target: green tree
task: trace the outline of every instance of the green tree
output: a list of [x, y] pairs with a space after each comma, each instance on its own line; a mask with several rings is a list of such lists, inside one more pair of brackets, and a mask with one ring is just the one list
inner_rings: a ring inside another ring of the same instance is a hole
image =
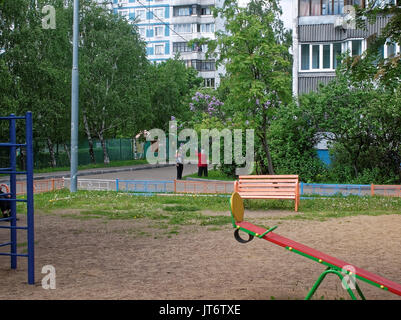
[[[103, 158], [105, 165], [110, 162], [106, 145], [106, 139], [118, 135], [132, 137], [145, 128], [150, 124], [148, 114], [150, 113], [146, 75], [148, 74], [149, 64], [146, 58], [145, 43], [141, 40], [136, 27], [125, 20], [97, 5], [90, 0], [81, 1], [81, 25], [80, 70], [80, 101], [82, 121], [90, 146], [93, 146], [92, 138], [97, 137], [100, 141], [103, 151]], [[91, 160], [95, 161], [92, 147]]]
[[[4, 1], [0, 3], [0, 9], [2, 18], [1, 25], [0, 46], [4, 51], [1, 56], [2, 64], [2, 71], [7, 70], [10, 76], [9, 89], [4, 91], [5, 92], [15, 89], [15, 93], [11, 93], [12, 99], [6, 102], [15, 114], [22, 114], [29, 110], [33, 111], [34, 121], [34, 133], [36, 140], [45, 140], [50, 151], [52, 167], [56, 165], [56, 161], [53, 147], [55, 142], [65, 141], [68, 131], [64, 124], [68, 113], [67, 104], [69, 97], [67, 93], [69, 72], [66, 68], [70, 55], [68, 33], [70, 12], [64, 8], [64, 0], [52, 0], [48, 1], [40, 0], [34, 2], [26, 0], [19, 0], [15, 1]], [[42, 22], [43, 17], [42, 8], [50, 4], [55, 8], [58, 22], [57, 29], [47, 29], [43, 27]]]
[[[151, 101], [151, 107], [153, 111], [148, 113], [147, 116], [151, 122], [153, 127], [167, 131], [169, 122], [172, 116], [184, 121], [191, 118], [188, 107], [188, 103], [192, 92], [200, 87], [202, 80], [194, 68], [187, 68], [182, 60], [177, 57], [164, 62], [151, 65], [148, 79], [149, 89], [149, 94]], [[159, 109], [162, 112], [154, 112]]]
[[274, 174], [274, 170], [268, 134], [268, 130], [281, 106], [291, 101], [291, 57], [289, 53], [290, 41], [290, 34], [286, 32], [280, 19], [281, 10], [276, 0], [251, 0], [246, 7], [240, 7], [236, 1], [226, 0], [222, 7], [215, 10], [215, 16], [220, 16], [225, 22], [225, 32], [217, 31], [215, 40], [196, 39], [197, 42], [208, 43], [208, 53], [218, 58], [218, 63], [225, 63], [226, 73], [221, 85], [226, 97], [223, 110], [225, 114], [245, 119], [249, 119], [251, 127], [255, 129], [256, 143], [256, 158], [262, 173]]

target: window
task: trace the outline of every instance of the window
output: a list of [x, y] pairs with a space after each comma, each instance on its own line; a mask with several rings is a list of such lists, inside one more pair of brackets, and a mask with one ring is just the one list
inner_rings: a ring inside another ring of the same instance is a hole
[[361, 7], [365, 7], [365, 0], [299, 0], [299, 16], [307, 16], [330, 15], [339, 15], [343, 14], [344, 6], [351, 5], [357, 5]]
[[200, 15], [209, 15], [213, 14], [211, 12], [211, 7], [207, 6], [209, 7], [201, 7], [200, 13], [202, 14]]
[[331, 57], [330, 58], [331, 52], [331, 45], [323, 45], [323, 69], [330, 69], [330, 65]]
[[360, 39], [354, 39], [349, 41], [333, 43], [313, 44], [301, 44], [300, 49], [300, 71], [334, 71], [340, 63], [339, 59], [341, 54], [348, 51], [352, 56], [361, 55], [365, 48], [365, 41]]
[[308, 44], [302, 44], [301, 47], [301, 70], [309, 70], [310, 68], [309, 64], [310, 60], [310, 45]]
[[215, 61], [213, 60], [186, 60], [185, 63], [187, 67], [192, 67], [198, 71], [215, 71]]
[[320, 69], [320, 45], [313, 45], [312, 48], [312, 69]]
[[156, 26], [154, 29], [154, 33], [155, 37], [160, 37], [164, 35], [164, 30], [163, 26]]
[[120, 17], [124, 18], [128, 18], [129, 14], [129, 11], [127, 10], [120, 10], [118, 13]]
[[340, 56], [342, 52], [342, 44], [340, 43], [334, 43], [333, 46], [333, 67], [335, 70], [340, 63]]
[[178, 33], [191, 33], [191, 24], [174, 24], [174, 31]]
[[352, 48], [351, 53], [352, 51], [352, 56], [362, 55], [362, 40], [352, 40], [351, 44]]
[[191, 15], [192, 9], [192, 7], [188, 6], [184, 6], [186, 7], [174, 7], [173, 12], [173, 16], [187, 16]]
[[138, 30], [140, 36], [144, 38], [146, 33], [146, 29], [143, 27], [139, 27]]
[[396, 54], [396, 44], [394, 43], [387, 43], [387, 58], [391, 58], [395, 56]]
[[205, 78], [204, 81], [204, 87], [209, 88], [214, 88], [215, 86], [215, 78]]
[[299, 3], [299, 15], [302, 16], [309, 16], [310, 14], [310, 0], [300, 0]]
[[162, 8], [157, 8], [153, 10], [154, 15], [156, 19], [159, 18], [159, 19], [164, 18], [164, 9]]
[[173, 45], [173, 52], [192, 52], [192, 48], [188, 47], [187, 42], [174, 42]]
[[198, 26], [198, 32], [207, 33], [215, 32], [214, 31], [214, 23], [209, 23], [207, 24], [200, 24], [200, 31]]
[[321, 0], [311, 0], [311, 15], [314, 16], [321, 15]]
[[136, 10], [136, 16], [140, 21], [144, 21], [146, 19], [146, 15], [145, 10]]
[[164, 52], [164, 45], [155, 45], [155, 55], [162, 55]]

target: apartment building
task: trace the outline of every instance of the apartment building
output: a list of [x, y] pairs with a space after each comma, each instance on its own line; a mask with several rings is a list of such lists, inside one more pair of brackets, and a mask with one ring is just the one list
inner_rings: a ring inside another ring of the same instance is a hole
[[213, 17], [211, 9], [218, 4], [218, 0], [113, 0], [112, 7], [115, 13], [136, 24], [140, 34], [147, 44], [147, 55], [149, 60], [156, 63], [167, 60], [178, 54], [188, 67], [192, 67], [196, 69], [204, 80], [204, 87], [216, 88], [219, 84], [219, 74], [225, 71], [221, 69], [217, 70], [215, 60], [206, 58], [205, 53], [207, 48], [204, 46], [188, 46], [188, 41], [198, 38], [207, 38], [214, 39], [216, 30], [223, 28], [223, 23]]
[[[294, 57], [293, 72], [293, 94], [298, 95], [317, 90], [319, 83], [327, 83], [335, 77], [335, 71], [338, 65], [338, 58], [340, 54], [347, 52], [353, 56], [362, 54], [375, 36], [380, 36], [382, 28], [388, 23], [389, 16], [379, 16], [374, 24], [367, 23], [367, 29], [358, 29], [352, 19], [354, 5], [365, 7], [369, 0], [293, 0], [292, 8], [293, 22], [293, 53]], [[399, 44], [387, 42], [381, 49], [382, 58], [387, 58], [400, 52]], [[396, 0], [375, 1], [379, 4], [396, 4]]]

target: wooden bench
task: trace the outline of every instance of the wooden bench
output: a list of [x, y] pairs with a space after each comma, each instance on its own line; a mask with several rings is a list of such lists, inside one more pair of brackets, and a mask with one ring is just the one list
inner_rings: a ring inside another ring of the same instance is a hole
[[245, 175], [243, 176], [239, 176], [238, 180], [234, 182], [234, 192], [238, 192], [242, 199], [285, 199], [294, 200], [295, 204], [295, 211], [298, 211], [299, 203], [299, 182], [298, 175]]

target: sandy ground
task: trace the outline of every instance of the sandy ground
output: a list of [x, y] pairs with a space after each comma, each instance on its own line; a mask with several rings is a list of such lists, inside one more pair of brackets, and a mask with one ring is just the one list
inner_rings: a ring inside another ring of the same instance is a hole
[[[19, 258], [18, 270], [9, 270], [9, 257], [0, 256], [0, 299], [149, 299], [153, 300], [168, 299], [192, 300], [201, 299], [236, 300], [303, 299], [319, 275], [324, 270], [323, 266], [266, 241], [257, 239], [247, 244], [241, 244], [234, 240], [231, 224], [217, 228], [202, 226], [181, 226], [178, 233], [168, 235], [165, 231], [154, 227], [154, 223], [143, 219], [126, 221], [105, 220], [101, 219], [83, 220], [61, 217], [61, 212], [57, 215], [36, 213], [36, 285], [27, 285], [26, 258]], [[349, 217], [324, 221], [277, 220], [278, 216], [288, 216], [294, 212], [248, 212], [248, 218], [263, 225], [279, 225], [275, 232], [401, 284], [401, 262], [400, 241], [401, 215]], [[349, 297], [336, 276], [332, 275], [327, 278], [313, 298], [337, 299]], [[363, 283], [358, 282], [367, 299], [400, 299], [400, 297]], [[44, 290], [40, 282], [45, 275], [40, 272], [45, 265], [53, 265], [56, 270], [56, 290]], [[7, 230], [0, 229], [0, 243], [8, 240]], [[19, 242], [25, 241], [22, 230], [19, 234]]]

